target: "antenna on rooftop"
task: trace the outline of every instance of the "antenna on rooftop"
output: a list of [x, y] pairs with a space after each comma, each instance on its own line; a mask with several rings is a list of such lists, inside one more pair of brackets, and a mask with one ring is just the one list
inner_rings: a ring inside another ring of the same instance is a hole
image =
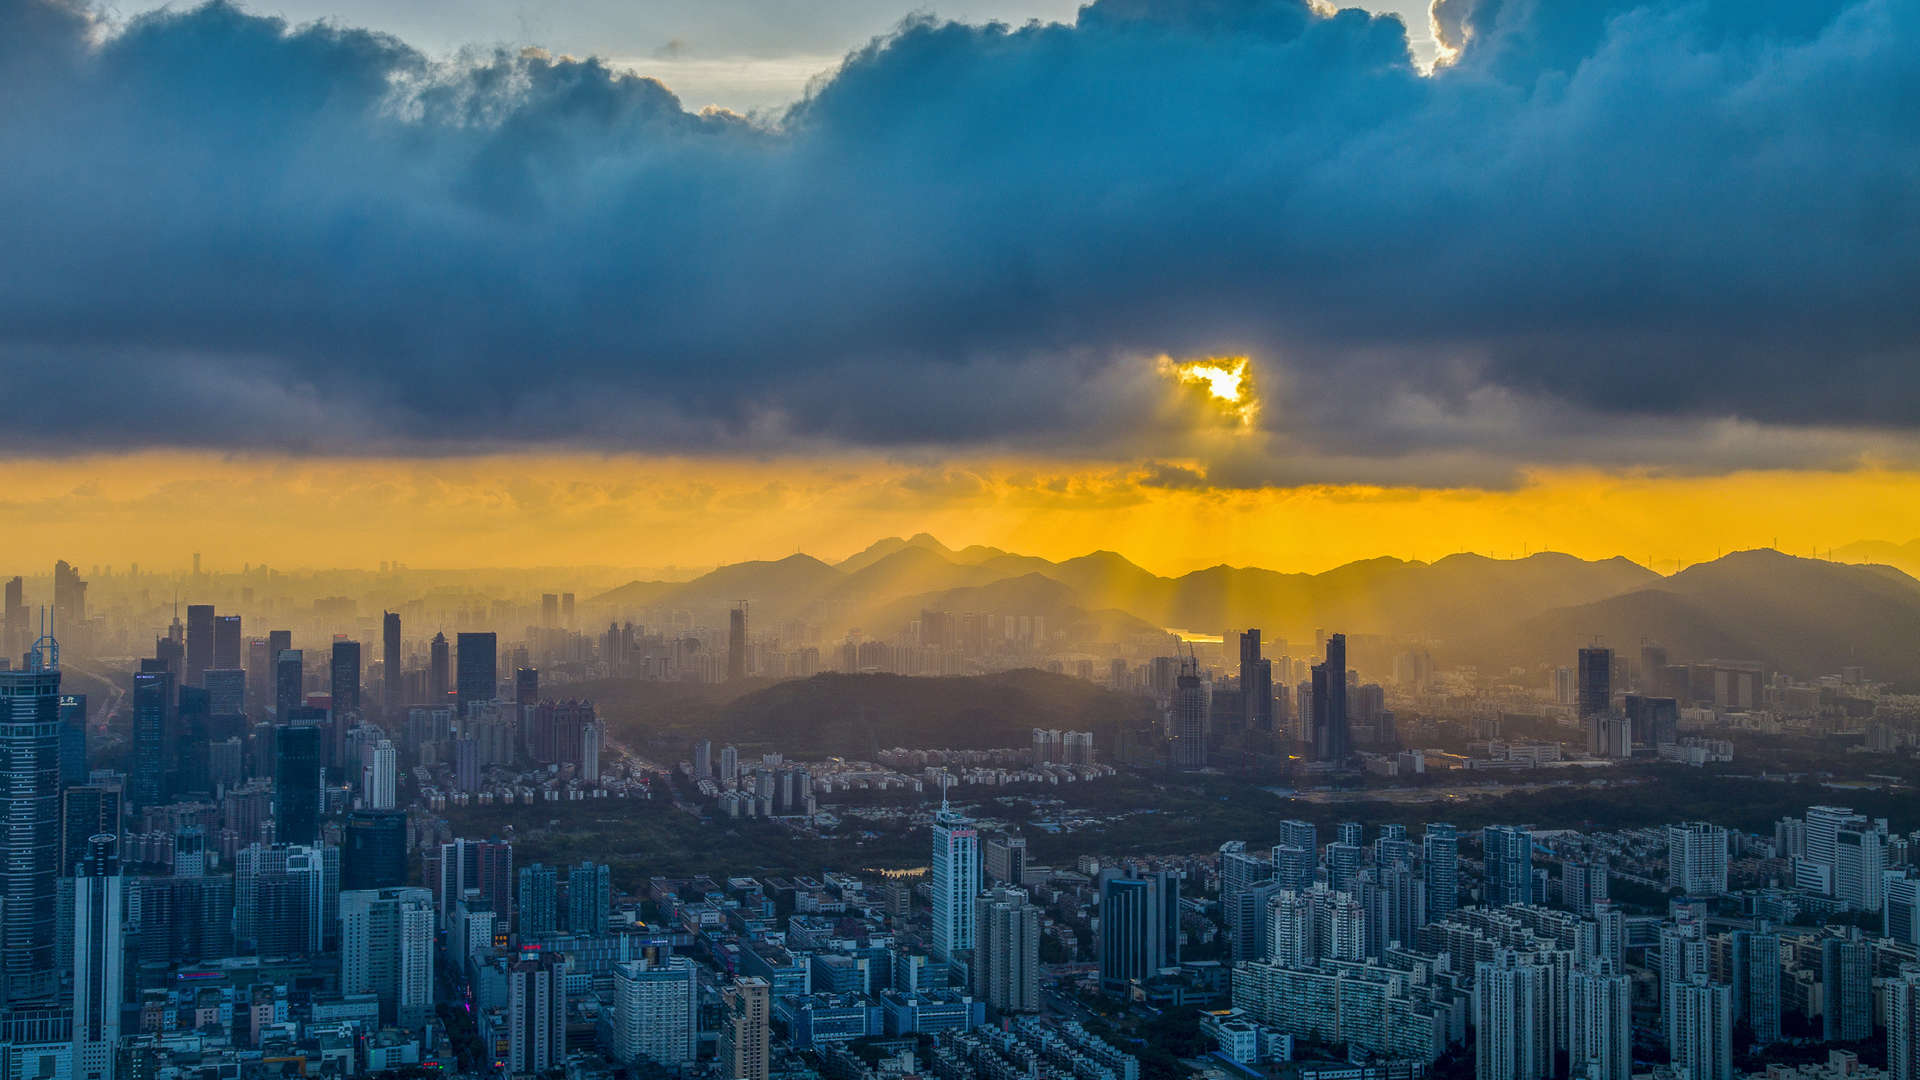
[[53, 615], [44, 604], [40, 610], [41, 633], [25, 658], [28, 670], [36, 672], [58, 671], [59, 667], [59, 645], [53, 633]]

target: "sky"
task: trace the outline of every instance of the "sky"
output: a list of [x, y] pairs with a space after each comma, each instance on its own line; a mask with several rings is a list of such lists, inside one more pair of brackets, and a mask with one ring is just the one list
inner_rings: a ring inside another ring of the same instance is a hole
[[[671, 88], [691, 110], [715, 105], [745, 114], [773, 112], [801, 98], [809, 81], [836, 69], [847, 53], [895, 29], [909, 16], [926, 15], [972, 23], [1072, 22], [1080, 5], [1076, 0], [976, 0], [916, 5], [910, 0], [825, 0], [806, 4], [787, 0], [655, 0], [642, 4], [624, 0], [286, 0], [250, 5], [248, 9], [298, 24], [326, 20], [388, 33], [431, 55], [450, 58], [475, 48], [539, 46], [555, 54], [602, 57], [610, 68], [655, 78]], [[1425, 61], [1434, 55], [1426, 0], [1377, 0], [1361, 6], [1402, 16], [1415, 52]], [[128, 0], [114, 7], [123, 16], [185, 6], [153, 0]]]
[[1085, 7], [991, 0], [920, 11], [884, 2], [454, 3], [301, 0], [260, 8], [0, 0], [0, 361], [9, 421], [0, 427], [0, 498], [15, 559], [164, 564], [192, 548], [240, 561], [323, 564], [703, 563], [805, 550], [844, 555], [879, 535], [920, 531], [1059, 557], [1106, 546], [1168, 571], [1221, 562], [1310, 569], [1370, 555], [1537, 548], [1687, 561], [1777, 538], [1788, 549], [1920, 536], [1920, 303], [1919, 6], [1908, 0], [1456, 0], [1368, 12], [1288, 0], [1100, 0]]

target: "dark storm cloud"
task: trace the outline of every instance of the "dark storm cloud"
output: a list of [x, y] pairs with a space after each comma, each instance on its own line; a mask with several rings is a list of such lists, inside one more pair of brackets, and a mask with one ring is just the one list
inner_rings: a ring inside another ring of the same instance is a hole
[[[1339, 479], [1428, 453], [1420, 483], [1479, 478], [1473, 462], [1775, 463], [1801, 441], [1724, 437], [1726, 423], [1818, 430], [1809, 459], [1847, 458], [1830, 432], [1877, 427], [1900, 438], [1920, 417], [1920, 63], [1920, 5], [1910, 0], [1443, 0], [1436, 20], [1460, 57], [1430, 78], [1411, 67], [1400, 23], [1351, 11], [1323, 18], [1299, 0], [1099, 0], [1072, 26], [978, 27], [919, 19], [859, 52], [772, 131], [725, 114], [691, 114], [659, 83], [532, 51], [435, 64], [395, 39], [326, 24], [294, 28], [217, 5], [107, 27], [48, 0], [0, 1], [0, 357], [13, 407], [0, 446], [16, 454], [149, 446], [436, 452], [540, 444], [647, 449], [1015, 448], [1161, 457], [1192, 453], [1153, 355], [1254, 355], [1269, 465], [1233, 460], [1220, 474]], [[1643, 448], [1622, 456], [1607, 446], [1615, 422]]]

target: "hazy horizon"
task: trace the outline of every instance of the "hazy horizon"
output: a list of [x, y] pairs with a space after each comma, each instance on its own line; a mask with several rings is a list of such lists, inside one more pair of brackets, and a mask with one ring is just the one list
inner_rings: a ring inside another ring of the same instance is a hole
[[[947, 544], [943, 537], [923, 532], [885, 535], [846, 549], [772, 551], [739, 559], [713, 563], [635, 562], [448, 564], [422, 563], [402, 558], [390, 560], [391, 570], [381, 564], [288, 563], [265, 559], [223, 565], [202, 557], [200, 572], [207, 577], [230, 576], [265, 567], [283, 575], [378, 574], [385, 572], [451, 575], [469, 574], [626, 575], [625, 581], [685, 583], [727, 566], [775, 562], [800, 554], [835, 568], [888, 541], [908, 543], [927, 537], [956, 554], [970, 548], [996, 549], [1010, 555], [1059, 563], [1110, 552], [1158, 577], [1175, 578], [1219, 567], [1317, 576], [1343, 567], [1384, 559], [1425, 566], [1463, 555], [1499, 562], [1516, 562], [1543, 555], [1565, 556], [1589, 563], [1622, 559], [1663, 577], [1740, 552], [1767, 551], [1790, 557], [1859, 565], [1887, 564], [1910, 573], [1920, 569], [1920, 538], [1901, 540], [1866, 538], [1800, 551], [1765, 543], [1725, 548], [1698, 559], [1679, 561], [1637, 559], [1625, 551], [1587, 556], [1552, 548], [1533, 547], [1522, 550], [1455, 550], [1417, 559], [1389, 552], [1358, 553], [1336, 562], [1309, 566], [1268, 563], [1196, 562], [1170, 569], [1136, 557], [1122, 547], [1098, 547], [1052, 555], [985, 541]], [[175, 561], [165, 557], [114, 563], [61, 557], [86, 575], [103, 569], [120, 578], [136, 565], [141, 575], [168, 578], [190, 577], [194, 571], [191, 552]], [[46, 567], [17, 569], [30, 582], [49, 578], [51, 563]], [[1899, 556], [1912, 558], [1907, 566]]]

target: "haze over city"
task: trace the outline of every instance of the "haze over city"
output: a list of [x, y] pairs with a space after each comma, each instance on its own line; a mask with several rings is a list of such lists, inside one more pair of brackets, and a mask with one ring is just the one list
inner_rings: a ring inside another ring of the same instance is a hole
[[951, 0], [464, 0], [0, 0], [0, 1080], [1920, 1080], [1920, 0]]

